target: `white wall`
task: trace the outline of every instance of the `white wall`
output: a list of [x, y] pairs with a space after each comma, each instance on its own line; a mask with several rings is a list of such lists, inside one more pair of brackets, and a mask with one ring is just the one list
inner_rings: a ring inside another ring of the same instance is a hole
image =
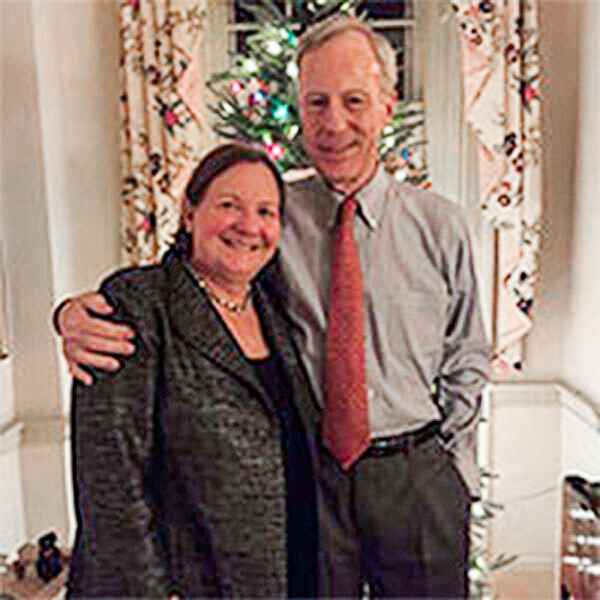
[[[119, 203], [118, 95], [118, 45], [119, 23], [117, 1], [95, 0], [75, 1], [22, 0], [0, 3], [2, 30], [2, 93], [0, 239], [4, 241], [9, 289], [8, 309], [12, 355], [10, 361], [0, 365], [3, 404], [5, 393], [14, 408], [14, 415], [3, 416], [0, 432], [13, 421], [23, 424], [23, 441], [12, 465], [21, 470], [23, 488], [24, 535], [31, 537], [50, 527], [57, 529], [63, 540], [69, 539], [69, 501], [63, 490], [68, 489], [68, 448], [65, 444], [65, 415], [68, 404], [68, 387], [64, 365], [57, 360], [56, 342], [49, 326], [49, 313], [57, 297], [94, 285], [102, 271], [118, 263]], [[1, 519], [9, 519], [14, 494], [4, 494], [8, 469], [0, 473], [0, 551], [13, 550], [14, 536], [5, 539]]]
[[564, 347], [564, 360], [565, 378], [600, 405], [600, 381], [598, 377], [598, 344], [600, 340], [600, 281], [598, 263], [600, 252], [600, 150], [598, 142], [600, 138], [600, 36], [600, 3], [591, 0], [581, 4], [582, 18], [578, 33], [580, 48], [579, 75], [579, 96], [575, 108], [577, 116], [577, 159], [575, 171], [575, 194], [576, 200], [573, 233], [574, 244], [571, 295], [565, 329], [568, 333]]
[[25, 534], [25, 521], [22, 476], [19, 457], [19, 448], [21, 443], [22, 423], [12, 423], [3, 427], [0, 432], [0, 553], [14, 551], [23, 541]]
[[540, 7], [545, 64], [544, 72], [550, 87], [543, 93], [547, 101], [544, 133], [544, 206], [546, 226], [541, 258], [539, 297], [533, 332], [528, 339], [526, 353], [527, 366], [526, 377], [531, 380], [560, 380], [600, 406], [600, 380], [597, 375], [597, 346], [600, 339], [600, 277], [596, 258], [600, 253], [600, 150], [597, 143], [600, 138], [600, 4], [595, 0], [541, 0]]

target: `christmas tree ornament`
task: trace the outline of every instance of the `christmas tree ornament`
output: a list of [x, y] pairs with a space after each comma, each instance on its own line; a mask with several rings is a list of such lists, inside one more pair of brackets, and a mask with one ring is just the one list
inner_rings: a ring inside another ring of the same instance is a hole
[[248, 73], [254, 73], [258, 71], [259, 69], [258, 64], [255, 59], [251, 58], [247, 58], [242, 60], [242, 66], [244, 70]]
[[274, 143], [267, 147], [267, 152], [270, 158], [275, 161], [278, 161], [282, 159], [285, 153], [285, 148], [279, 143]]
[[222, 113], [226, 115], [233, 115], [236, 111], [236, 110], [229, 102], [225, 101], [221, 101], [219, 105], [220, 108]]
[[284, 121], [288, 119], [289, 115], [289, 105], [286, 104], [274, 103], [273, 118], [277, 121]]
[[296, 137], [299, 132], [300, 128], [297, 124], [294, 124], [290, 126], [285, 128], [286, 137], [290, 140], [294, 139]]
[[382, 142], [385, 147], [385, 148], [390, 149], [395, 146], [395, 141], [393, 137], [389, 136], [391, 137], [384, 137]]
[[399, 182], [403, 182], [406, 181], [408, 174], [408, 170], [409, 172], [408, 166], [395, 170], [393, 174], [395, 180]]
[[265, 50], [273, 56], [278, 56], [282, 53], [283, 49], [280, 43], [275, 40], [268, 40], [265, 45]]
[[265, 93], [261, 90], [256, 90], [249, 98], [249, 104], [252, 106], [256, 106], [261, 104], [264, 103], [266, 97]]
[[235, 80], [230, 83], [229, 89], [233, 95], [237, 95], [242, 91], [244, 87], [242, 83], [237, 80]]
[[291, 31], [289, 31], [288, 36], [288, 41], [290, 45], [292, 48], [296, 48], [298, 45], [298, 37]]
[[292, 79], [297, 79], [299, 72], [298, 66], [294, 60], [293, 60], [288, 63], [288, 64], [286, 68], [286, 74]]
[[270, 146], [273, 142], [273, 138], [271, 132], [266, 129], [261, 132], [261, 137], [263, 142], [266, 146]]

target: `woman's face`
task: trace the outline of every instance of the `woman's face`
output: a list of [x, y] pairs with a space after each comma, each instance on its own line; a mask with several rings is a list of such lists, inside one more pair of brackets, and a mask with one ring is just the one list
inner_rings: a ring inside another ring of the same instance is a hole
[[267, 166], [261, 163], [238, 163], [217, 176], [210, 184], [198, 206], [191, 208], [185, 219], [187, 228], [192, 233], [191, 261], [201, 274], [209, 278], [213, 284], [220, 285], [234, 284], [239, 285], [249, 283], [274, 255], [281, 237], [280, 198], [276, 179]]

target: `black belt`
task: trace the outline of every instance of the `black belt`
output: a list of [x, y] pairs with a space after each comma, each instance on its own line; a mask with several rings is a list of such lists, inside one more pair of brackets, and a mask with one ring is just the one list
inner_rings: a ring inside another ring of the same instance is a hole
[[377, 438], [371, 441], [370, 445], [365, 452], [364, 457], [376, 457], [389, 456], [401, 452], [405, 452], [416, 447], [435, 436], [439, 433], [440, 425], [439, 421], [434, 421], [419, 429], [396, 436]]

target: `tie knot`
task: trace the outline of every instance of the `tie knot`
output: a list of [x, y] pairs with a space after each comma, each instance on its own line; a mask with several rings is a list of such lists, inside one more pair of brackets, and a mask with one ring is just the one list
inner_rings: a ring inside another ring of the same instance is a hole
[[340, 209], [340, 223], [343, 224], [353, 221], [358, 205], [357, 200], [352, 196], [348, 196], [342, 203]]

